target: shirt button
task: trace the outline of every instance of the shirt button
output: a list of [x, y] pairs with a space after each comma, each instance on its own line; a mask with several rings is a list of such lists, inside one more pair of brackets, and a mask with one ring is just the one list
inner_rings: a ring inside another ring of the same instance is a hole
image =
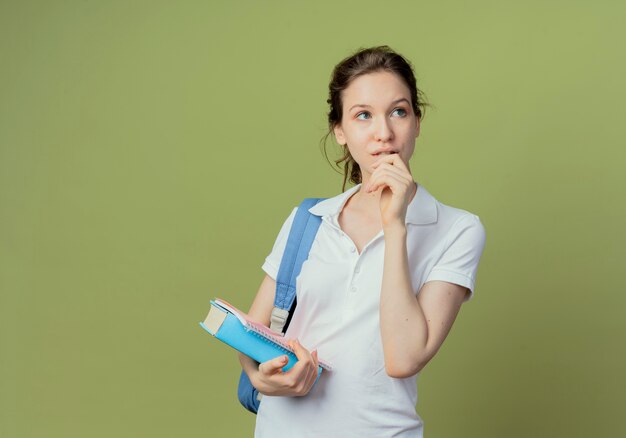
[[356, 267], [355, 269], [355, 273], [357, 273], [357, 275], [360, 271], [360, 267]]
[[352, 286], [350, 290], [353, 292], [356, 292], [357, 291], [357, 287], [356, 286]]

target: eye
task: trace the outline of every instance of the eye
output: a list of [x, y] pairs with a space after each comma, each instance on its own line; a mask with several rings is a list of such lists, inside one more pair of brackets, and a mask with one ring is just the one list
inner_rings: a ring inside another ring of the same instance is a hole
[[366, 120], [370, 118], [371, 118], [371, 116], [369, 112], [365, 111], [358, 113], [356, 116], [357, 119], [362, 120]]
[[401, 108], [397, 108], [392, 111], [392, 115], [396, 115], [400, 117], [404, 117], [407, 115], [407, 111], [405, 109]]

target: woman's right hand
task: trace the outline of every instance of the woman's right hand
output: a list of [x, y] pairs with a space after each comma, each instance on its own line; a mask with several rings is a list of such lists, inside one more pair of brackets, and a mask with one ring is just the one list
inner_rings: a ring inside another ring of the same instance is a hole
[[307, 394], [317, 379], [319, 362], [317, 356], [317, 351], [310, 352], [301, 345], [298, 340], [293, 340], [288, 343], [298, 358], [298, 362], [287, 372], [283, 372], [282, 369], [287, 363], [287, 356], [281, 356], [260, 364], [257, 371], [249, 375], [252, 385], [263, 394], [273, 396], [303, 396]]
[[[239, 358], [241, 365], [255, 388], [262, 394], [282, 396], [302, 396], [307, 394], [317, 378], [318, 372], [317, 351], [310, 352], [301, 345], [297, 340], [292, 340], [290, 344], [299, 361], [288, 371], [283, 373], [282, 369], [287, 363], [284, 356], [259, 364], [249, 357], [239, 353]], [[249, 318], [269, 327], [271, 314], [274, 304], [276, 281], [266, 274], [248, 314]]]

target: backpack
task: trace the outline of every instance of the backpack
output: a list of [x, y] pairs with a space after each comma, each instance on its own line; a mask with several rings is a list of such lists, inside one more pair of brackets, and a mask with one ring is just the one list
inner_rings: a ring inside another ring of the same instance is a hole
[[[302, 265], [307, 258], [321, 222], [321, 217], [311, 214], [308, 210], [324, 199], [322, 198], [307, 198], [299, 205], [291, 227], [285, 249], [282, 258], [276, 281], [276, 289], [274, 305], [271, 315], [271, 323], [270, 328], [274, 331], [282, 334], [286, 332], [297, 304], [296, 295], [296, 279], [300, 273]], [[252, 413], [257, 414], [262, 395], [252, 385], [246, 373], [242, 370], [238, 386], [238, 397], [241, 404]]]

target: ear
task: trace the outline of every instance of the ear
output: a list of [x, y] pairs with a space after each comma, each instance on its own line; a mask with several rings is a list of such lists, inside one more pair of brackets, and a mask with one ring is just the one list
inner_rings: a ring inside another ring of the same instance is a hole
[[416, 138], [419, 137], [421, 124], [421, 120], [420, 120], [419, 116], [417, 116], [415, 117], [416, 121]]
[[344, 146], [348, 143], [345, 139], [344, 133], [342, 128], [340, 124], [336, 124], [333, 128], [333, 130], [337, 143], [343, 146]]

